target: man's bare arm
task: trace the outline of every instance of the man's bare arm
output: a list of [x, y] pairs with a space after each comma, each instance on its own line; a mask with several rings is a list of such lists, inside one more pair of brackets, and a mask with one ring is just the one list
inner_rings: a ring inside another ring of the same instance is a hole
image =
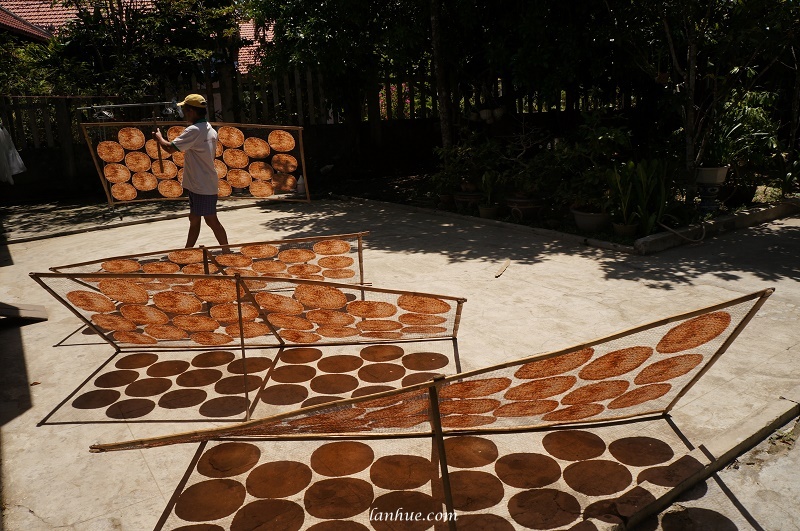
[[173, 144], [165, 139], [162, 135], [159, 127], [153, 133], [153, 137], [157, 143], [161, 146], [161, 148], [171, 154], [179, 151]]

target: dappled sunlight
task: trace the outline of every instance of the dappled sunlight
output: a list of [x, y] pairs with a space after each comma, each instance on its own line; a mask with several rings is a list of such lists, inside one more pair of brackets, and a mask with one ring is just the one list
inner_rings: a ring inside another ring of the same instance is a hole
[[601, 259], [601, 267], [607, 279], [636, 280], [652, 288], [669, 289], [678, 285], [692, 284], [706, 276], [724, 282], [744, 281], [751, 276], [753, 280], [773, 283], [788, 280], [800, 281], [800, 272], [797, 265], [797, 258], [800, 254], [800, 227], [786, 220], [730, 232], [697, 244], [691, 244], [667, 250], [655, 255], [645, 257], [618, 255], [610, 259]]
[[508, 259], [525, 264], [539, 263], [558, 255], [583, 256], [601, 258], [615, 256], [612, 252], [581, 246], [568, 240], [558, 241], [556, 232], [545, 236], [526, 227], [509, 224], [485, 223], [480, 219], [423, 209], [416, 209], [377, 202], [336, 202], [318, 201], [309, 206], [289, 204], [259, 206], [262, 210], [288, 212], [292, 216], [264, 221], [260, 225], [266, 232], [287, 231], [286, 237], [292, 238], [312, 235], [370, 231], [366, 246], [373, 251], [433, 254], [445, 255], [450, 263], [472, 260], [492, 263]]

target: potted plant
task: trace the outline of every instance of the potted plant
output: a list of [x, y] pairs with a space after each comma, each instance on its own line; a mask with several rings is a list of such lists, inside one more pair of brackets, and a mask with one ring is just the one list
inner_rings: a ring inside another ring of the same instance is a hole
[[730, 166], [728, 176], [720, 191], [720, 199], [729, 208], [749, 203], [753, 198], [759, 184], [764, 183], [768, 174], [779, 167], [781, 160], [778, 142], [778, 125], [772, 117], [771, 109], [775, 107], [776, 94], [770, 92], [750, 91], [740, 95], [737, 90], [730, 102], [726, 102], [716, 130], [712, 137], [713, 142], [722, 148], [723, 161]]
[[431, 175], [429, 182], [432, 193], [437, 197], [436, 208], [443, 209], [449, 209], [455, 207], [454, 194], [457, 188], [459, 181], [458, 177], [449, 171], [443, 169]]
[[488, 169], [482, 176], [481, 190], [482, 198], [478, 205], [479, 213], [481, 218], [496, 219], [499, 209], [499, 205], [497, 202], [497, 195], [503, 180], [503, 174], [495, 169]]
[[626, 237], [634, 237], [639, 226], [638, 220], [639, 214], [634, 209], [634, 190], [636, 172], [639, 168], [630, 160], [615, 168], [608, 173], [610, 184], [610, 211], [614, 233], [619, 236]]
[[560, 157], [572, 174], [563, 191], [571, 197], [570, 210], [579, 229], [586, 232], [600, 232], [611, 222], [608, 210], [611, 192], [607, 172], [612, 169], [619, 152], [629, 147], [629, 131], [624, 127], [604, 124], [603, 112], [584, 114], [585, 123], [578, 128], [579, 136], [574, 142], [559, 149], [561, 153]]

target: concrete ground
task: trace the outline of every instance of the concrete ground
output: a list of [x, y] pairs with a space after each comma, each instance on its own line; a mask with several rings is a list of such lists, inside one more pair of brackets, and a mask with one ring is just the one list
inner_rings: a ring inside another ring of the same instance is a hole
[[[789, 218], [724, 234], [704, 242], [642, 257], [585, 247], [572, 238], [560, 238], [526, 228], [375, 202], [320, 201], [309, 204], [262, 204], [220, 213], [232, 242], [240, 242], [369, 231], [364, 252], [366, 279], [375, 286], [466, 297], [459, 335], [459, 354], [463, 371], [573, 345], [654, 320], [720, 302], [773, 286], [776, 291], [733, 345], [672, 411], [675, 422], [690, 441], [712, 441], [737, 428], [743, 420], [787, 395], [800, 383], [800, 335], [797, 324], [800, 317], [800, 217]], [[25, 231], [10, 231], [19, 242], [0, 248], [0, 303], [46, 305], [49, 321], [22, 326], [0, 321], [0, 444], [4, 530], [72, 529], [77, 530], [152, 529], [185, 472], [196, 445], [176, 445], [151, 450], [89, 454], [90, 444], [207, 428], [209, 423], [93, 424], [37, 425], [114, 352], [108, 345], [81, 334], [63, 341], [81, 326], [77, 318], [30, 279], [27, 273], [55, 266], [108, 257], [180, 247], [185, 239], [187, 219], [176, 218], [34, 240], [28, 237], [53, 233], [52, 224], [30, 215]], [[800, 493], [795, 478], [800, 452], [791, 443], [797, 432], [791, 422], [734, 464], [693, 489], [660, 516], [640, 525], [639, 529], [800, 529]], [[202, 228], [199, 244], [215, 245], [210, 229]], [[130, 221], [148, 216], [129, 213]], [[509, 266], [496, 278], [507, 259]]]

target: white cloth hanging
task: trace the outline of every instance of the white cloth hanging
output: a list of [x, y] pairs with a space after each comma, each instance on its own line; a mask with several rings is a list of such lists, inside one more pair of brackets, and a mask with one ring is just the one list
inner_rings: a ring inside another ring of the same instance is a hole
[[12, 176], [27, 170], [16, 148], [10, 135], [3, 126], [0, 126], [0, 182], [6, 182], [13, 185], [14, 183]]

